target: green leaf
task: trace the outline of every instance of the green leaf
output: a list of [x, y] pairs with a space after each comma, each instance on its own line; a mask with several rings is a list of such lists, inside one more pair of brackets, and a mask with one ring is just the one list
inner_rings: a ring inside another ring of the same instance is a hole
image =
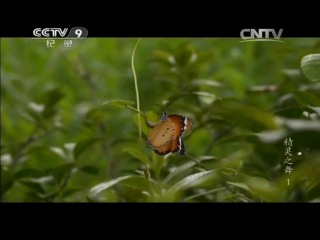
[[102, 138], [100, 137], [96, 137], [94, 138], [90, 138], [82, 140], [77, 143], [75, 148], [74, 149], [74, 158], [77, 159], [78, 159], [78, 158], [82, 152], [93, 144], [97, 142], [102, 140]]
[[284, 107], [286, 108], [282, 108], [275, 111], [275, 114], [278, 116], [288, 118], [301, 118], [303, 111], [301, 107]]
[[146, 124], [144, 117], [142, 117], [139, 113], [135, 113], [137, 114], [134, 114], [134, 124], [135, 122], [136, 126], [139, 126], [139, 116], [137, 115], [140, 115], [140, 119], [141, 127], [142, 132], [146, 135], [148, 135], [149, 131], [149, 129], [147, 125]]
[[148, 180], [144, 177], [138, 176], [124, 176], [107, 182], [101, 183], [91, 188], [88, 195], [89, 201], [98, 202], [110, 200], [102, 197], [102, 192], [107, 190], [111, 190], [111, 186], [112, 187], [117, 184], [125, 185], [138, 190], [142, 192], [147, 192], [150, 196], [151, 187], [153, 187], [155, 183]]
[[232, 170], [232, 172], [236, 172], [240, 170], [243, 162], [243, 159], [246, 159], [247, 157], [250, 153], [248, 150], [244, 149], [239, 149], [241, 150], [233, 150], [235, 151], [219, 161], [219, 165], [227, 169]]
[[39, 195], [48, 202], [52, 202], [54, 198], [58, 195], [58, 192], [54, 191], [54, 192], [43, 194]]
[[59, 101], [64, 97], [64, 94], [61, 88], [56, 88], [48, 91], [47, 91], [42, 95], [41, 100], [45, 105], [45, 108], [43, 112], [42, 110], [42, 116], [46, 119], [48, 119], [52, 117], [56, 114], [57, 109], [56, 106]]
[[[150, 131], [150, 127], [148, 126], [147, 125], [146, 120], [148, 123], [155, 124], [159, 121], [159, 116], [157, 116], [154, 112], [150, 111], [147, 111], [145, 115], [145, 118], [141, 116], [140, 119], [142, 131], [145, 135], [148, 135]], [[138, 118], [139, 120], [138, 114], [135, 114], [134, 117], [134, 121], [137, 126], [138, 126]]]
[[159, 179], [160, 178], [160, 174], [164, 164], [164, 161], [166, 161], [168, 155], [166, 156], [160, 156], [154, 153], [153, 154], [154, 156], [152, 164], [152, 167], [151, 167], [154, 171], [156, 179]]
[[291, 137], [295, 142], [295, 146], [300, 147], [304, 147], [316, 150], [320, 150], [320, 122], [318, 121], [303, 120], [283, 119], [283, 124], [287, 129], [288, 130]]
[[190, 96], [196, 96], [203, 102], [207, 104], [212, 104], [215, 100], [219, 99], [216, 95], [205, 92], [184, 92], [186, 93], [182, 93], [176, 94], [172, 96], [168, 99], [164, 101], [165, 107], [167, 107], [176, 101], [182, 98], [190, 98]]
[[159, 121], [159, 115], [158, 115], [152, 111], [147, 111], [146, 114], [145, 114], [148, 120], [148, 121], [155, 122], [155, 123]]
[[244, 181], [246, 185], [250, 188], [250, 190], [253, 194], [255, 196], [262, 198], [263, 201], [268, 201], [273, 202], [284, 201], [285, 199], [285, 191], [273, 183], [264, 178], [258, 177], [247, 177]]
[[62, 198], [65, 198], [73, 194], [82, 190], [83, 190], [82, 188], [78, 187], [68, 187], [64, 189], [63, 190], [61, 193]]
[[46, 200], [40, 193], [32, 191], [28, 191], [30, 192], [25, 192], [23, 200], [23, 202], [46, 202]]
[[32, 190], [25, 193], [25, 199], [23, 199], [23, 201], [30, 202], [52, 202], [55, 197], [57, 196], [57, 192], [45, 193], [40, 193], [39, 191], [35, 191], [31, 185], [28, 188]]
[[98, 201], [102, 201], [106, 199], [101, 199], [99, 195], [101, 192], [106, 190], [110, 188], [120, 182], [131, 178], [136, 176], [132, 176], [128, 175], [130, 176], [125, 176], [121, 177], [105, 182], [99, 184], [91, 188], [89, 192], [88, 197], [91, 201], [95, 202]]
[[[193, 54], [197, 54], [195, 52], [194, 46], [190, 43], [185, 43], [180, 46], [179, 46], [175, 52], [175, 55], [176, 65], [182, 68], [186, 66], [191, 62], [191, 58]], [[196, 57], [195, 59], [197, 59]]]
[[67, 157], [65, 152], [64, 149], [57, 147], [49, 147], [49, 150], [56, 154], [60, 157], [66, 161], [67, 161]]
[[126, 107], [132, 105], [136, 104], [135, 103], [135, 102], [127, 100], [109, 100], [111, 101], [107, 101], [102, 104], [105, 105], [117, 107]]
[[304, 56], [301, 61], [301, 67], [302, 71], [307, 78], [312, 81], [316, 81], [320, 80], [320, 54], [311, 54]]
[[319, 182], [316, 184], [314, 184], [308, 189], [307, 194], [309, 200], [314, 200], [312, 199], [319, 198], [320, 196], [320, 184]]
[[197, 163], [193, 162], [189, 161], [191, 162], [188, 162], [176, 168], [169, 174], [167, 176], [164, 181], [164, 183], [167, 183], [172, 179], [178, 175], [181, 174], [190, 169]]
[[211, 171], [206, 171], [194, 174], [187, 177], [186, 177], [168, 189], [165, 195], [169, 196], [178, 193], [178, 192], [195, 186], [207, 180], [215, 174], [215, 171], [213, 170], [209, 170]]
[[108, 113], [103, 108], [99, 106], [100, 107], [91, 108], [85, 115], [85, 124], [91, 127], [92, 126], [97, 126], [102, 123], [106, 121], [107, 115]]
[[284, 70], [283, 68], [281, 72], [286, 76], [292, 79], [296, 79], [301, 78], [302, 74], [300, 70], [301, 69], [295, 68], [297, 69], [291, 69], [285, 68]]
[[43, 118], [45, 119], [49, 119], [55, 116], [57, 112], [57, 110], [56, 106], [51, 106], [53, 105], [46, 107], [42, 114]]
[[245, 134], [233, 135], [222, 139], [217, 142], [216, 144], [224, 144], [236, 142], [241, 142], [258, 143], [259, 141], [259, 136], [258, 138], [257, 134], [249, 133], [250, 134]]
[[187, 197], [188, 198], [183, 199], [183, 202], [190, 202], [190, 200], [197, 198], [202, 197], [206, 195], [209, 195], [216, 192], [225, 191], [226, 189], [226, 187], [220, 187], [222, 188], [217, 188], [207, 191], [202, 192], [198, 194], [194, 194]]
[[54, 88], [54, 89], [46, 91], [47, 92], [43, 93], [42, 100], [46, 106], [46, 108], [50, 108], [57, 104], [62, 98], [63, 98], [64, 94], [61, 88]]
[[37, 165], [28, 165], [32, 168], [42, 169], [42, 170], [50, 168], [55, 167], [59, 164], [65, 163], [66, 162], [66, 158], [57, 153], [57, 151], [52, 151], [52, 148], [49, 146], [44, 145], [46, 144], [40, 145], [34, 144], [29, 147], [28, 146], [27, 152], [30, 158]]
[[40, 183], [34, 182], [32, 179], [28, 180], [21, 180], [23, 179], [19, 180], [19, 184], [20, 183], [25, 186], [29, 188], [32, 192], [43, 194], [45, 193], [45, 191], [43, 187]]
[[1, 168], [1, 196], [5, 194], [5, 192], [7, 192], [13, 185], [14, 184], [13, 177], [10, 171], [5, 169], [4, 170], [2, 166]]
[[56, 181], [56, 182], [60, 184], [63, 178], [65, 178], [68, 173], [69, 175], [70, 171], [76, 166], [72, 163], [66, 163], [68, 164], [63, 164], [58, 166], [53, 169], [52, 170], [52, 174]]
[[[171, 179], [175, 178], [179, 175], [183, 174], [184, 173], [188, 170], [192, 169], [197, 163], [194, 161], [190, 161], [176, 168], [169, 174], [167, 176], [164, 181], [165, 184], [169, 182]], [[202, 157], [198, 157], [197, 161], [200, 163], [203, 161], [215, 160], [216, 158], [212, 156], [200, 156]]]
[[[36, 111], [35, 108], [37, 107], [34, 107], [37, 104], [32, 102], [30, 103], [28, 103], [28, 107], [24, 109], [24, 113], [23, 117], [32, 122], [37, 123], [41, 121], [42, 119], [42, 114], [43, 110], [42, 109], [40, 113], [40, 106]], [[33, 107], [30, 107], [30, 105], [33, 106]], [[39, 104], [38, 104], [39, 106], [41, 105]]]
[[154, 186], [154, 184], [153, 182], [149, 180], [144, 177], [140, 176], [133, 176], [120, 182], [120, 184], [126, 185], [139, 190], [142, 191], [148, 192], [148, 194], [151, 190], [150, 186]]
[[28, 102], [28, 104], [27, 104], [30, 110], [32, 110], [34, 113], [41, 114], [45, 108], [45, 105], [36, 103], [34, 102]]
[[14, 174], [14, 178], [16, 179], [27, 178], [38, 178], [42, 177], [46, 175], [47, 174], [37, 169], [31, 168], [24, 168], [26, 169], [22, 169], [18, 171]]
[[135, 149], [131, 148], [127, 148], [123, 149], [123, 151], [128, 153], [132, 156], [138, 159], [143, 163], [149, 166], [151, 165], [151, 163], [147, 156], [139, 151]]
[[229, 105], [231, 106], [226, 106], [224, 110], [225, 110], [222, 114], [228, 119], [236, 120], [239, 123], [245, 128], [246, 128], [253, 131], [259, 131], [277, 129], [277, 126], [278, 127], [273, 114], [254, 107], [245, 106], [233, 105]]
[[99, 174], [99, 170], [95, 167], [90, 165], [86, 165], [86, 166], [81, 167], [79, 170], [89, 174], [95, 175]]
[[317, 96], [310, 92], [306, 91], [294, 91], [294, 95], [297, 102], [302, 106], [320, 106], [320, 100]]
[[320, 131], [320, 122], [316, 121], [304, 120], [283, 119], [283, 125], [287, 127], [290, 130], [295, 132], [306, 131], [314, 131], [319, 133]]
[[266, 131], [255, 134], [259, 138], [260, 142], [265, 143], [269, 143], [267, 144], [274, 143], [281, 141], [287, 136], [287, 132], [283, 129], [278, 129], [280, 130], [276, 130]]
[[226, 183], [232, 186], [239, 187], [237, 188], [243, 189], [249, 192], [250, 193], [252, 193], [250, 189], [247, 185], [247, 184], [239, 182], [228, 182]]
[[155, 60], [160, 61], [169, 65], [174, 65], [175, 63], [175, 61], [174, 56], [169, 53], [162, 50], [157, 50], [153, 51], [153, 56]]
[[221, 87], [225, 86], [221, 83], [217, 81], [208, 79], [196, 79], [191, 82], [195, 85], [204, 85], [212, 87]]
[[273, 92], [278, 89], [276, 85], [257, 85], [259, 86], [254, 86], [249, 89], [248, 92], [254, 94], [259, 94], [264, 93]]

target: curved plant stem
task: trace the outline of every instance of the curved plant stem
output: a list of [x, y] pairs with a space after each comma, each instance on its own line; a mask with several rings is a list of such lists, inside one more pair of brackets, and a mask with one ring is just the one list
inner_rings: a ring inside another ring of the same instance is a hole
[[[142, 39], [141, 37], [136, 44], [132, 54], [131, 63], [134, 79], [135, 84], [136, 100], [137, 104], [137, 108], [138, 112], [140, 112], [140, 106], [139, 95], [137, 79], [135, 70], [134, 65], [134, 57], [136, 49], [139, 43]], [[140, 138], [142, 137], [141, 130], [141, 118], [139, 113], [138, 117], [139, 136]]]

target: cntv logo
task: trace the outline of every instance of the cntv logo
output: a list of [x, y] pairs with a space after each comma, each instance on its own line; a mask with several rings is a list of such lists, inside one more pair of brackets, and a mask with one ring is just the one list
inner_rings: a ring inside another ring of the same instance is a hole
[[283, 42], [285, 41], [281, 41], [280, 38], [283, 32], [283, 29], [279, 29], [278, 33], [273, 29], [257, 29], [259, 30], [251, 29], [243, 29], [242, 31], [241, 29], [240, 35], [243, 40], [244, 41], [239, 41], [242, 42], [261, 41], [268, 41], [279, 42]]

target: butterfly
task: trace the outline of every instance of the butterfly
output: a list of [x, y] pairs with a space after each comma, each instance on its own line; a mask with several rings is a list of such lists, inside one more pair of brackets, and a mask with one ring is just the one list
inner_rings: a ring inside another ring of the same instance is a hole
[[183, 116], [172, 114], [174, 115], [168, 115], [165, 113], [161, 113], [160, 119], [158, 123], [153, 125], [148, 124], [152, 129], [150, 133], [147, 138], [147, 143], [157, 154], [161, 155], [165, 155], [171, 152], [176, 153], [180, 155], [185, 155], [185, 147], [182, 138], [184, 134], [192, 129], [192, 121], [188, 118]]

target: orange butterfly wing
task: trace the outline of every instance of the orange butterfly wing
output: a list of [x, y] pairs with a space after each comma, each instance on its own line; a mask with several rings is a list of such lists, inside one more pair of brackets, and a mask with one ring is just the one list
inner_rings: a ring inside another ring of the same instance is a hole
[[184, 145], [182, 141], [182, 135], [186, 132], [190, 131], [192, 127], [192, 123], [190, 119], [177, 115], [171, 115], [167, 116], [163, 114], [160, 118], [160, 122], [153, 128], [148, 137], [148, 144], [156, 153], [160, 155], [164, 155], [170, 152], [173, 152], [181, 155], [185, 155], [185, 149]]

